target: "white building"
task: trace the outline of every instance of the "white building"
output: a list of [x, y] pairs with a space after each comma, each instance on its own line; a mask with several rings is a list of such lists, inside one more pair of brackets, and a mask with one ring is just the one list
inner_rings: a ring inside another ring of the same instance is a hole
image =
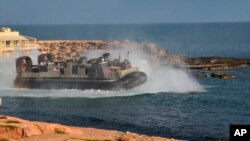
[[36, 39], [31, 37], [20, 35], [18, 31], [11, 31], [11, 29], [9, 28], [2, 27], [0, 30], [0, 55], [5, 54], [7, 54], [15, 50], [19, 50], [23, 51], [35, 49], [39, 49], [39, 47]]

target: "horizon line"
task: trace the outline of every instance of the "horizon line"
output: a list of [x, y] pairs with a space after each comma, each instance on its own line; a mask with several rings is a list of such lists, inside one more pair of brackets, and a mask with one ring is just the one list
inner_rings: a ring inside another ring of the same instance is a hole
[[22, 25], [26, 26], [25, 25], [29, 26], [36, 25], [138, 25], [155, 24], [215, 24], [219, 23], [217, 24], [224, 23], [250, 23], [250, 21], [219, 21], [215, 22], [152, 22], [138, 23], [140, 22], [136, 23], [78, 23], [80, 24], [76, 23], [50, 23], [30, 24], [0, 24], [0, 26], [11, 26]]

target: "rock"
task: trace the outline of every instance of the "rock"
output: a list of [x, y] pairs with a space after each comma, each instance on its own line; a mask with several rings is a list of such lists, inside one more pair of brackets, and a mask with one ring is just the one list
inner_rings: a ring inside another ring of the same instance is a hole
[[198, 72], [197, 75], [198, 78], [203, 78], [210, 77], [214, 78], [227, 79], [235, 78], [235, 75], [229, 74], [227, 74], [223, 72], [213, 72], [211, 73], [207, 71], [205, 72]]
[[159, 49], [158, 55], [161, 57], [165, 57], [163, 58], [168, 57], [169, 53], [168, 53], [167, 49]]
[[235, 76], [231, 74], [227, 74], [222, 72], [213, 72], [215, 73], [211, 73], [211, 77], [214, 77], [224, 79], [228, 79], [235, 78]]
[[157, 137], [148, 137], [150, 136], [136, 134], [136, 133], [127, 132], [124, 134], [122, 134], [119, 140], [122, 141], [173, 141], [176, 139], [168, 139], [166, 140], [165, 138]]
[[141, 135], [134, 133], [129, 132], [125, 133], [116, 131], [99, 129], [74, 127], [66, 126], [58, 124], [42, 122], [33, 121], [29, 121], [13, 117], [5, 116], [0, 116], [1, 117], [7, 117], [5, 118], [0, 118], [0, 140], [6, 140], [11, 141], [15, 140], [28, 141], [52, 141], [50, 140], [56, 141], [60, 141], [65, 140], [69, 141], [82, 140], [98, 140], [121, 141], [177, 141], [174, 139], [170, 139], [159, 137]]
[[0, 119], [7, 119], [7, 117], [5, 116], [0, 116]]
[[142, 53], [146, 54], [153, 63], [152, 64], [156, 66], [167, 65], [174, 65], [176, 66], [186, 64], [185, 67], [192, 69], [209, 70], [221, 70], [233, 68], [238, 67], [245, 67], [250, 65], [250, 60], [246, 59], [242, 59], [222, 57], [213, 56], [209, 57], [185, 57], [178, 55], [171, 55], [166, 49], [162, 48], [158, 48], [155, 44], [149, 43], [134, 43], [127, 40], [123, 41], [115, 41], [93, 40], [52, 40], [48, 41], [37, 41], [41, 48], [40, 51], [50, 52], [56, 55], [56, 57], [60, 58], [64, 57], [65, 58], [76, 57], [77, 54], [82, 54], [86, 52], [86, 50], [94, 50], [127, 49], [131, 49], [132, 52], [134, 48], [139, 49]]
[[249, 66], [250, 64], [250, 60], [246, 59], [226, 58], [228, 57], [215, 57], [211, 56], [213, 57], [199, 57], [195, 58], [185, 57], [183, 59], [188, 66], [189, 68], [193, 69], [210, 70], [220, 70], [233, 68], [238, 67], [242, 67]]

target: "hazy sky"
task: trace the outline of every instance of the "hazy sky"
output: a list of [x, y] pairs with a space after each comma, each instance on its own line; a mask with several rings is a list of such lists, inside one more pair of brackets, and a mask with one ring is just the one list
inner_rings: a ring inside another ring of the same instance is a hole
[[119, 23], [161, 23], [184, 22], [227, 22], [250, 21], [250, 0], [0, 0], [0, 24], [88, 24]]

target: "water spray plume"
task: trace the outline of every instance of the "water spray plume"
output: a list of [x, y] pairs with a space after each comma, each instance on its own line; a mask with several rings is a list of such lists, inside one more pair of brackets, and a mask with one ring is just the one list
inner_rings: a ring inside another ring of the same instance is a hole
[[[191, 74], [185, 69], [176, 68], [171, 65], [165, 66], [161, 66], [155, 67], [155, 63], [150, 60], [149, 54], [145, 54], [138, 46], [140, 44], [130, 42], [124, 47], [116, 49], [101, 51], [88, 51], [84, 54], [89, 58], [99, 57], [103, 52], [110, 52], [112, 57], [116, 58], [120, 56], [122, 61], [126, 59], [126, 55], [129, 51], [129, 59], [133, 65], [138, 67], [147, 74], [148, 78], [146, 83], [136, 88], [124, 91], [114, 91], [92, 90], [64, 90], [66, 89], [58, 90], [23, 89], [13, 87], [13, 82], [16, 76], [15, 59], [26, 54], [17, 52], [13, 52], [9, 57], [0, 57], [0, 77], [2, 78], [0, 82], [0, 91], [6, 90], [12, 91], [4, 94], [6, 96], [17, 96], [40, 97], [86, 97], [95, 98], [102, 97], [125, 96], [129, 96], [142, 94], [149, 93], [170, 92], [177, 93], [200, 92], [204, 92], [205, 90]], [[33, 60], [33, 64], [37, 64], [37, 56], [40, 54], [39, 51], [32, 51], [25, 55], [29, 55]]]
[[152, 55], [144, 51], [140, 48], [140, 44], [131, 42], [130, 43], [125, 46], [127, 47], [122, 47], [119, 49], [112, 50], [108, 51], [114, 56], [118, 56], [120, 54], [119, 53], [124, 55], [124, 56], [129, 52], [130, 52], [129, 57], [130, 60], [134, 66], [138, 66], [141, 70], [147, 74], [148, 78], [147, 82], [143, 85], [139, 87], [134, 89], [135, 90], [142, 93], [149, 93], [170, 92], [178, 93], [199, 92], [203, 92], [206, 90], [199, 83], [191, 74], [187, 69], [183, 68], [177, 68], [170, 64], [168, 65], [162, 65], [158, 64], [157, 60], [150, 58]]

